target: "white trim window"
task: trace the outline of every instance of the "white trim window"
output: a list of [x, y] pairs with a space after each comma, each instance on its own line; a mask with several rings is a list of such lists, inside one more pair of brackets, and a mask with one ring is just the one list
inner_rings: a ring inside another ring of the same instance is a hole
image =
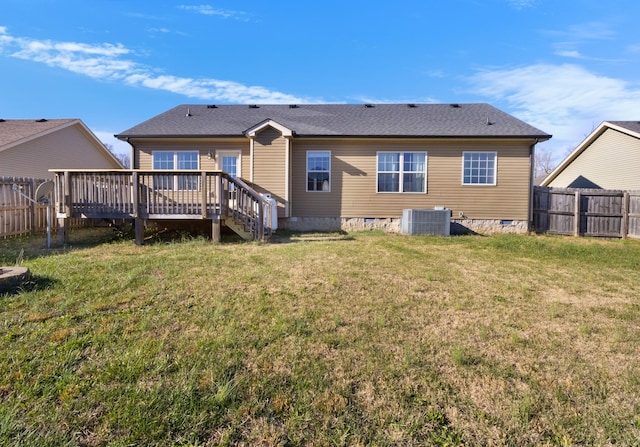
[[[153, 170], [199, 170], [199, 151], [152, 151]], [[154, 175], [154, 185], [157, 189], [170, 190], [198, 190], [198, 180], [199, 176], [169, 175]]]
[[382, 193], [426, 193], [427, 163], [427, 152], [377, 152], [377, 192]]
[[331, 155], [330, 151], [307, 151], [307, 192], [331, 192]]
[[495, 186], [497, 177], [497, 152], [463, 152], [463, 164], [462, 181], [463, 185], [482, 185]]

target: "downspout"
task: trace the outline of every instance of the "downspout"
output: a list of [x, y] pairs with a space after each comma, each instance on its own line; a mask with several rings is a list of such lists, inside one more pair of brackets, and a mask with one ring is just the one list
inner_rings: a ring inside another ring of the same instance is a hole
[[535, 160], [535, 146], [538, 144], [539, 140], [537, 137], [533, 143], [530, 147], [530, 162], [529, 197], [529, 202], [528, 206], [529, 212], [528, 233], [532, 232], [533, 222], [533, 214], [534, 194]]
[[291, 217], [290, 201], [291, 181], [291, 175], [292, 177], [291, 168], [291, 137], [285, 137], [285, 174], [285, 178], [285, 217]]
[[128, 138], [127, 136], [126, 141], [131, 147], [131, 152], [130, 156], [131, 164], [130, 169], [136, 169], [137, 164], [136, 155], [136, 149], [133, 143], [131, 142], [129, 136]]

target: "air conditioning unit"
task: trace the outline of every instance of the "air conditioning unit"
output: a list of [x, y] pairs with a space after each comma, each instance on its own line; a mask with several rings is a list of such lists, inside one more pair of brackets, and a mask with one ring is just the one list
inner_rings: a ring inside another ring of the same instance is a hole
[[400, 225], [400, 233], [412, 235], [439, 235], [450, 236], [451, 209], [443, 208], [441, 209], [404, 209]]

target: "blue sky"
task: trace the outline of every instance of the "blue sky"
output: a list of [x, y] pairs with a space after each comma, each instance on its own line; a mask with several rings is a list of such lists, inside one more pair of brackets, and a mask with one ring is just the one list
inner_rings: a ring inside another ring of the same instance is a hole
[[111, 137], [178, 104], [420, 102], [448, 103], [487, 102], [555, 136], [538, 148], [551, 153], [558, 162], [604, 120], [640, 120], [640, 3], [636, 0], [483, 0], [308, 1], [114, 0], [3, 0], [0, 21], [0, 117], [7, 119], [30, 118], [80, 118], [106, 143], [125, 154], [129, 147]]

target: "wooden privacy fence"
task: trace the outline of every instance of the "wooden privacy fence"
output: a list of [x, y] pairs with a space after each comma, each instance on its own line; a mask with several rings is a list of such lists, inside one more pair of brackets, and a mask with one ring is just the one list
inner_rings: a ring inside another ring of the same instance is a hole
[[[47, 208], [45, 204], [35, 204], [20, 194], [13, 190], [13, 184], [17, 185], [20, 192], [28, 197], [33, 198], [37, 187], [47, 179], [42, 179], [19, 177], [0, 177], [0, 238], [4, 238], [46, 232], [46, 214]], [[75, 218], [71, 225], [75, 227], [85, 226], [88, 222]], [[56, 202], [53, 191], [50, 198], [52, 206]], [[56, 228], [56, 222], [54, 217], [51, 222], [52, 228]]]
[[544, 232], [577, 236], [628, 237], [640, 238], [640, 191], [603, 190], [593, 189], [556, 188], [534, 187], [533, 214], [533, 226], [535, 231], [540, 233]]

